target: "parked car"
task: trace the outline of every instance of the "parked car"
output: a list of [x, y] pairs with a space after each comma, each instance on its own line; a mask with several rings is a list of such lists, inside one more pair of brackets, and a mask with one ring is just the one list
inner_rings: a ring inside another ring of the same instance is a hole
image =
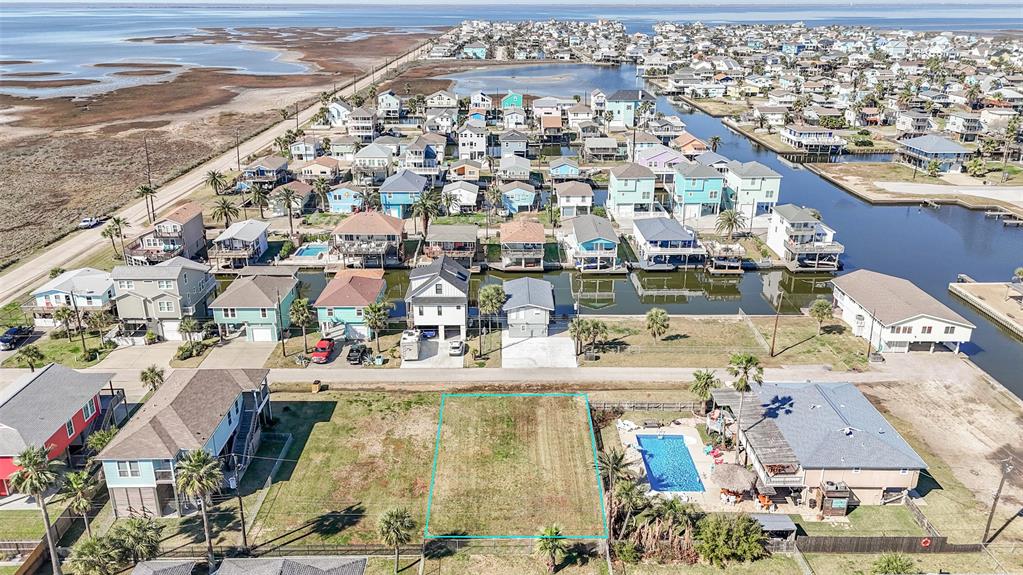
[[17, 326], [7, 329], [0, 337], [0, 350], [13, 350], [26, 338], [32, 333], [32, 328], [25, 326]]
[[351, 365], [361, 365], [370, 357], [370, 350], [362, 343], [354, 343], [349, 350], [347, 357], [347, 362]]
[[97, 225], [102, 221], [98, 218], [89, 216], [81, 219], [78, 225], [79, 229], [89, 229]]
[[450, 356], [457, 356], [461, 355], [464, 351], [464, 343], [460, 339], [449, 342], [448, 351]]
[[423, 329], [421, 331], [423, 339], [431, 339], [437, 337], [438, 333], [437, 329]]
[[335, 341], [331, 338], [321, 338], [316, 344], [314, 350], [311, 354], [311, 361], [314, 363], [327, 363], [330, 359], [335, 347]]

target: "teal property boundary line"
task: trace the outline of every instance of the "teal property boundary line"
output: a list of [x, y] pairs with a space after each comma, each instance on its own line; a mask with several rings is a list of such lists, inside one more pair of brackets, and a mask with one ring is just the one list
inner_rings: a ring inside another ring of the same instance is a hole
[[548, 538], [538, 535], [446, 535], [430, 534], [429, 527], [438, 463], [445, 402], [447, 397], [567, 397], [580, 398], [584, 399], [594, 465], [594, 473], [598, 488], [598, 500], [604, 532], [599, 535], [561, 535], [556, 539], [579, 540], [608, 539], [608, 525], [606, 511], [603, 504], [604, 500], [603, 486], [600, 479], [600, 469], [588, 395], [584, 393], [443, 393], [441, 397], [433, 460], [424, 529], [424, 539], [457, 539], [468, 540], [473, 539], [535, 540]]

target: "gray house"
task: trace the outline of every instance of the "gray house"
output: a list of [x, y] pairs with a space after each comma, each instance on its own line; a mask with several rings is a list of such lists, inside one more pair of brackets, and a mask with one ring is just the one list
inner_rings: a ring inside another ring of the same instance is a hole
[[513, 337], [547, 337], [550, 317], [554, 310], [553, 286], [550, 282], [530, 277], [523, 277], [504, 282], [503, 286], [507, 299], [502, 308], [507, 316], [509, 335]]
[[202, 216], [202, 206], [197, 202], [189, 202], [182, 205], [156, 222], [154, 226], [135, 239], [125, 250], [125, 263], [132, 265], [149, 265], [180, 256], [191, 259], [206, 250], [206, 239]]
[[247, 558], [225, 558], [214, 575], [364, 575], [367, 565], [367, 559], [363, 557], [315, 556], [286, 556], [284, 557]]
[[179, 256], [152, 266], [116, 266], [111, 273], [115, 286], [115, 299], [119, 318], [130, 338], [142, 337], [149, 330], [166, 340], [179, 341], [184, 339], [179, 330], [181, 320], [186, 316], [202, 318], [209, 316], [209, 304], [217, 286], [208, 266]]
[[500, 146], [500, 157], [503, 158], [515, 155], [524, 157], [527, 155], [528, 143], [528, 136], [525, 134], [516, 130], [510, 130], [499, 135], [498, 139]]
[[268, 249], [268, 241], [267, 236], [270, 226], [269, 222], [252, 219], [233, 223], [213, 241], [213, 246], [209, 251], [209, 257], [225, 267], [243, 267], [248, 264], [257, 262]]

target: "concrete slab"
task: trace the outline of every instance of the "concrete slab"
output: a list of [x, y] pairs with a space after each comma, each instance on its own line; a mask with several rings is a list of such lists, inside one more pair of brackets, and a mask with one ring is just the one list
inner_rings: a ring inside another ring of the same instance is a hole
[[510, 337], [508, 329], [503, 329], [502, 334], [502, 368], [572, 368], [577, 367], [574, 342], [568, 334], [563, 332], [545, 337], [521, 338]]
[[428, 368], [460, 368], [464, 367], [464, 362], [463, 355], [451, 356], [448, 352], [448, 340], [436, 339], [423, 340], [420, 347], [420, 359], [415, 361], [402, 361], [400, 368], [405, 369]]
[[98, 370], [143, 369], [155, 364], [160, 367], [168, 367], [171, 359], [182, 342], [165, 341], [149, 345], [141, 345], [121, 347], [112, 351], [94, 367]]
[[262, 368], [272, 351], [280, 343], [272, 342], [250, 342], [239, 339], [235, 339], [216, 346], [211, 350], [205, 360], [199, 366], [204, 369], [228, 369], [251, 368]]

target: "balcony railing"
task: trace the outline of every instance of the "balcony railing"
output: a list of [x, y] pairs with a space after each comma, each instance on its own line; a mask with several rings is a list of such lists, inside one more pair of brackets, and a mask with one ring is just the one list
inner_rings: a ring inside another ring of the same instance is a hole
[[776, 474], [772, 475], [768, 474], [759, 460], [753, 456], [752, 461], [754, 469], [763, 484], [773, 487], [783, 487], [802, 486], [805, 481], [803, 473], [785, 474]]
[[541, 247], [537, 248], [510, 248], [502, 246], [500, 252], [502, 257], [517, 258], [542, 258], [544, 254], [544, 248]]
[[158, 482], [169, 482], [174, 481], [174, 476], [172, 470], [168, 469], [154, 469], [155, 479]]
[[180, 245], [170, 250], [159, 248], [132, 247], [126, 248], [127, 255], [136, 258], [143, 258], [150, 261], [165, 261], [182, 254], [184, 247]]
[[242, 247], [215, 246], [210, 249], [209, 254], [211, 258], [226, 257], [224, 258], [251, 257], [256, 255], [257, 247], [254, 243], [253, 245]]
[[788, 251], [794, 254], [806, 254], [810, 253], [833, 254], [839, 254], [844, 253], [844, 246], [837, 242], [813, 242], [799, 243], [788, 240], [784, 244]]
[[476, 246], [467, 246], [447, 247], [434, 245], [424, 248], [424, 255], [434, 258], [444, 255], [457, 258], [472, 257], [476, 254]]
[[161, 238], [176, 239], [180, 239], [182, 236], [182, 230], [172, 230], [166, 229], [156, 228], [153, 232], [154, 237]]
[[386, 241], [343, 241], [337, 244], [339, 251], [343, 254], [379, 254], [386, 253], [396, 244]]
[[687, 247], [679, 246], [662, 246], [647, 244], [641, 244], [640, 249], [645, 253], [659, 255], [699, 255], [706, 254], [707, 250], [702, 245], [696, 245]]

